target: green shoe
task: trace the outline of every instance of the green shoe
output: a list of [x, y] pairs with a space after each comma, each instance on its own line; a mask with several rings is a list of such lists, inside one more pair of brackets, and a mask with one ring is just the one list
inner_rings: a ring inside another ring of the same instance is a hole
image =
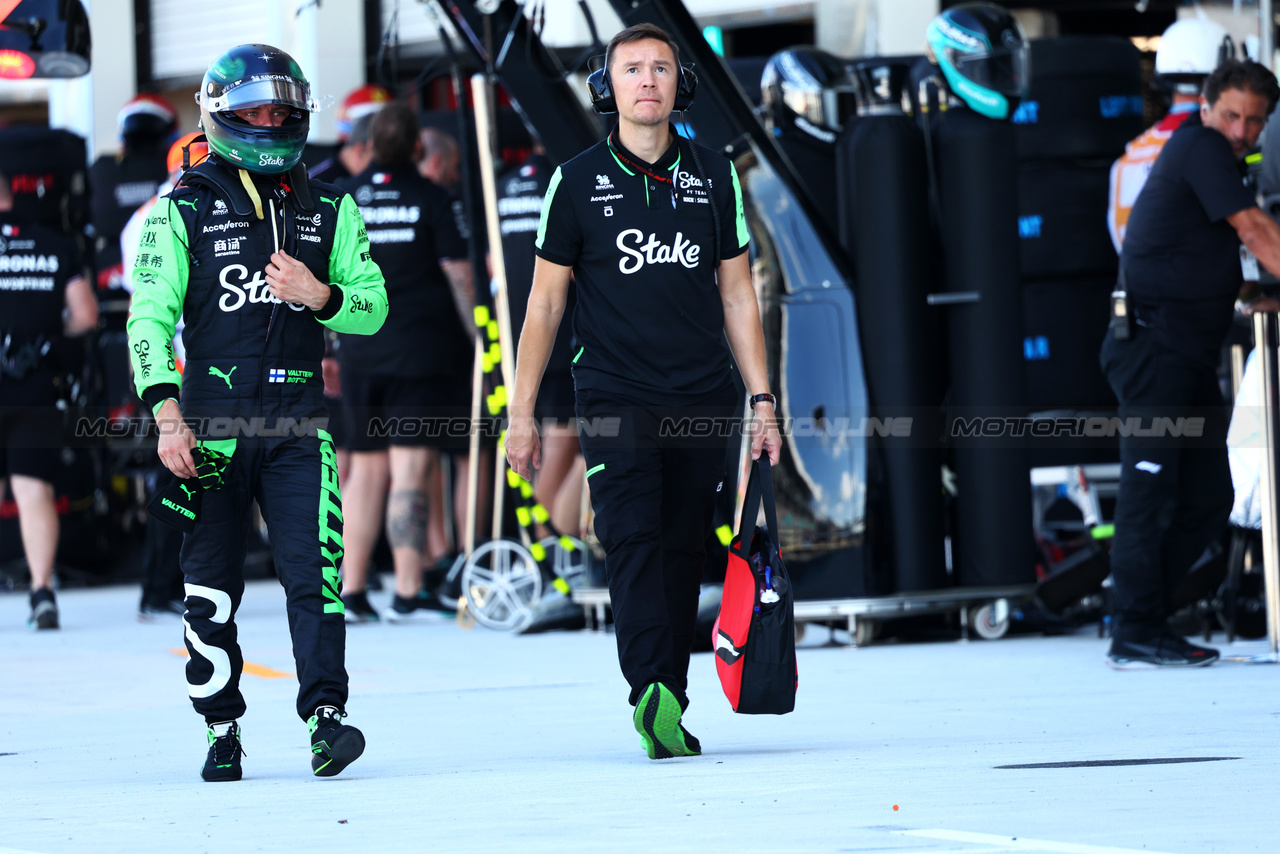
[[333, 706], [320, 706], [308, 722], [311, 741], [313, 775], [325, 777], [335, 776], [360, 756], [365, 748], [365, 740], [360, 730], [340, 722], [347, 715]]
[[654, 683], [646, 687], [637, 704], [633, 717], [634, 728], [640, 734], [642, 746], [650, 759], [661, 759], [700, 754], [700, 747], [696, 741], [691, 745], [686, 741], [686, 734], [680, 722], [682, 712], [679, 702], [668, 688], [661, 683]]

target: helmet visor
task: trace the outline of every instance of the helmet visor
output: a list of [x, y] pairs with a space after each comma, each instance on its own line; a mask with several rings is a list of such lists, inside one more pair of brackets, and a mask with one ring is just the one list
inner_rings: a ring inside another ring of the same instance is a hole
[[280, 75], [255, 77], [226, 90], [217, 97], [207, 97], [202, 105], [212, 112], [232, 111], [271, 104], [284, 105], [315, 113], [319, 108], [308, 87], [294, 78]]
[[964, 77], [979, 86], [1006, 96], [1025, 96], [1030, 82], [1030, 61], [1028, 45], [1022, 43], [1011, 48], [1001, 47], [988, 52], [968, 53], [954, 52], [952, 60], [957, 71]]
[[856, 100], [853, 90], [842, 81], [840, 85], [823, 88], [817, 91], [810, 91], [790, 84], [784, 81], [781, 85], [784, 103], [791, 112], [815, 125], [839, 131], [848, 118], [856, 113]]

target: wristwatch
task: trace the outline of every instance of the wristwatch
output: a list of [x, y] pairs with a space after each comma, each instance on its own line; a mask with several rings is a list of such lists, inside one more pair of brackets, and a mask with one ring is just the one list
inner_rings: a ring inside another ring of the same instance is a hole
[[770, 393], [764, 393], [753, 395], [749, 398], [749, 404], [753, 410], [758, 402], [768, 402], [776, 407], [776, 398]]

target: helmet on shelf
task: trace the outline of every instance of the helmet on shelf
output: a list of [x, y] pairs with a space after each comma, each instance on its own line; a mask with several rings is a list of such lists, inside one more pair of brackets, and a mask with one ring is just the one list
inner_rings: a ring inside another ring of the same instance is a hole
[[761, 75], [762, 109], [767, 126], [776, 133], [791, 124], [813, 135], [813, 128], [823, 132], [817, 135], [824, 137], [831, 131], [838, 132], [856, 109], [852, 76], [846, 63], [829, 53], [812, 46], [797, 46], [774, 54], [767, 62]]
[[993, 119], [1008, 119], [1028, 90], [1030, 79], [1030, 54], [1028, 42], [1019, 24], [1008, 10], [992, 2], [964, 3], [943, 11], [929, 23], [926, 34], [932, 56], [939, 66], [952, 92], [977, 113]]

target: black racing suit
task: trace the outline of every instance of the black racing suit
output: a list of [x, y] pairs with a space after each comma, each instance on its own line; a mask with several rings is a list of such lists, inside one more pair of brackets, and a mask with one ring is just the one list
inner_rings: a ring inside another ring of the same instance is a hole
[[[146, 222], [132, 276], [135, 290], [128, 327], [137, 392], [155, 411], [166, 398], [178, 398], [184, 417], [204, 446], [233, 454], [221, 489], [206, 492], [194, 531], [185, 537], [181, 558], [186, 585], [187, 680], [195, 709], [211, 722], [235, 719], [246, 709], [238, 684], [243, 662], [233, 619], [244, 589], [242, 569], [251, 502], [256, 498], [268, 526], [275, 566], [285, 590], [299, 683], [297, 712], [305, 721], [319, 704], [344, 706], [348, 690], [344, 659], [345, 632], [339, 573], [342, 552], [340, 499], [333, 444], [327, 431], [321, 365], [326, 330], [373, 333], [386, 318], [387, 304], [382, 275], [370, 257], [367, 235], [353, 200], [337, 188], [307, 179], [300, 166], [280, 179], [252, 176], [263, 218], [236, 175], [213, 158], [185, 174], [183, 185], [156, 203]], [[304, 262], [319, 281], [330, 285], [330, 300], [320, 311], [283, 303], [269, 293], [264, 271], [278, 242], [289, 255]], [[175, 371], [171, 341], [178, 316], [184, 316], [185, 371], [181, 377]]]

